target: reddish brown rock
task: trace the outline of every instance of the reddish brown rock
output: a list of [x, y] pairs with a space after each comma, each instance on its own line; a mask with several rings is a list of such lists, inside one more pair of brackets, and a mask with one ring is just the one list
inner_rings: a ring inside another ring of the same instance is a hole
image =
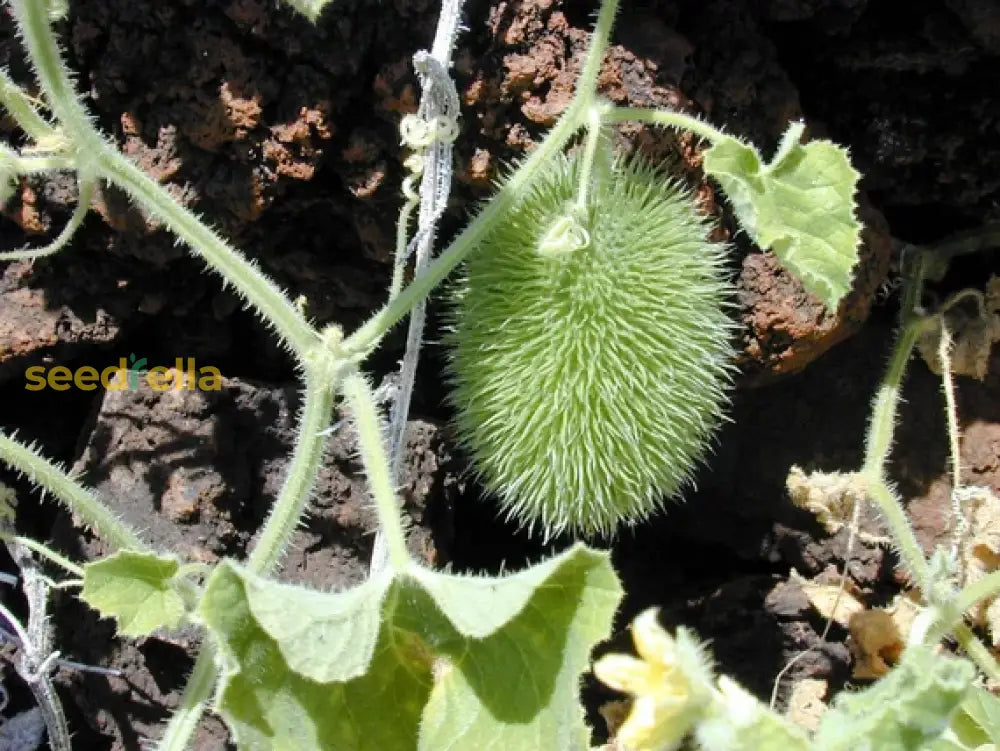
[[[52, 305], [45, 289], [32, 285], [31, 261], [19, 261], [7, 265], [0, 277], [0, 381], [13, 377], [23, 379], [23, 367], [37, 362], [57, 345], [106, 342], [114, 341], [120, 331], [120, 319], [106, 308], [97, 308], [90, 317], [75, 311], [71, 305]], [[122, 295], [129, 296], [128, 284], [120, 288]]]
[[739, 364], [757, 383], [801, 370], [832, 347], [858, 330], [867, 318], [876, 294], [888, 275], [892, 247], [886, 222], [877, 211], [869, 207], [861, 210], [864, 227], [859, 262], [855, 269], [853, 288], [836, 311], [827, 310], [820, 301], [805, 291], [800, 282], [783, 269], [773, 253], [753, 251], [744, 258], [737, 285], [742, 319], [747, 328]]

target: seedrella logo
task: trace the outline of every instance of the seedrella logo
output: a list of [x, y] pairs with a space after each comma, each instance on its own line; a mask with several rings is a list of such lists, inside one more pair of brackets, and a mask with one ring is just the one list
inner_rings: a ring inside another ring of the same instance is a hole
[[216, 391], [222, 388], [222, 376], [218, 368], [211, 366], [197, 367], [194, 358], [176, 358], [173, 368], [161, 365], [146, 369], [148, 362], [146, 357], [139, 358], [133, 353], [127, 358], [121, 357], [118, 364], [99, 370], [92, 366], [83, 366], [74, 370], [64, 366], [31, 366], [25, 372], [26, 383], [25, 388], [29, 391], [40, 391], [47, 388], [57, 391], [64, 391], [74, 388], [85, 391], [91, 391], [100, 387], [107, 391], [137, 391], [144, 381], [153, 391], [186, 390]]

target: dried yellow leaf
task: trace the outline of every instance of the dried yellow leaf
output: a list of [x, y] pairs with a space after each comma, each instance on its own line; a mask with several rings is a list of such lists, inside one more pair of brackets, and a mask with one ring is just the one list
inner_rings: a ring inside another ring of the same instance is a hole
[[877, 678], [888, 672], [890, 665], [897, 660], [905, 645], [905, 639], [920, 608], [907, 594], [897, 595], [889, 609], [878, 608], [870, 609], [854, 595], [836, 585], [819, 584], [803, 578], [793, 570], [791, 579], [798, 582], [810, 603], [820, 614], [847, 628], [850, 635], [849, 646], [855, 659], [854, 678]]
[[832, 620], [847, 628], [852, 617], [865, 610], [865, 605], [847, 591], [838, 586], [821, 584], [805, 579], [793, 570], [791, 579], [799, 583], [804, 593], [814, 608], [824, 617]]
[[864, 610], [853, 615], [848, 626], [851, 638], [849, 646], [855, 658], [854, 677], [859, 679], [878, 678], [889, 672], [891, 664], [897, 661], [905, 646], [898, 628], [889, 612], [883, 609]]
[[814, 514], [829, 534], [835, 534], [842, 528], [850, 523], [855, 505], [863, 503], [866, 497], [866, 486], [860, 473], [823, 472], [815, 471], [808, 474], [797, 465], [792, 465], [786, 480], [786, 489], [793, 504]]
[[[872, 507], [868, 504], [867, 485], [861, 472], [829, 472], [815, 471], [807, 473], [800, 467], [793, 464], [786, 479], [786, 490], [793, 504], [815, 515], [826, 531], [832, 535], [851, 525], [857, 508], [863, 526], [873, 523], [868, 514], [860, 516], [861, 511], [870, 511]], [[890, 538], [861, 529], [856, 529], [858, 536], [862, 541], [876, 545], [890, 543]]]

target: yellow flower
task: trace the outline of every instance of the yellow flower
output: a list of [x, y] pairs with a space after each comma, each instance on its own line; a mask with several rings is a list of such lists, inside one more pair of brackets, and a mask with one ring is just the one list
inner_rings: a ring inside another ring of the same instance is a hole
[[656, 609], [647, 609], [634, 620], [631, 628], [638, 658], [622, 654], [605, 655], [594, 664], [593, 673], [609, 687], [633, 695], [632, 709], [616, 735], [617, 743], [629, 751], [667, 751], [678, 748], [713, 699], [713, 676], [707, 655], [692, 634], [680, 627], [673, 638], [659, 625]]

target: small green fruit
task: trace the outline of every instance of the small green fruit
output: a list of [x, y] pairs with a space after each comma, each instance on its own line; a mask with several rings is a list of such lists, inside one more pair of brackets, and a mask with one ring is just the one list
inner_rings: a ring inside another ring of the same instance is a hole
[[619, 522], [634, 523], [648, 516], [688, 482], [722, 417], [731, 380], [732, 325], [725, 311], [731, 290], [724, 267], [725, 246], [708, 240], [709, 222], [697, 214], [691, 194], [641, 159], [611, 160], [590, 190], [589, 206], [575, 206], [580, 160], [561, 156], [525, 192], [504, 222], [472, 255], [455, 294], [447, 343], [451, 349], [450, 373], [459, 439], [469, 452], [483, 485], [499, 496], [510, 515], [529, 528], [540, 527], [547, 535], [568, 530], [586, 535], [611, 532]]

